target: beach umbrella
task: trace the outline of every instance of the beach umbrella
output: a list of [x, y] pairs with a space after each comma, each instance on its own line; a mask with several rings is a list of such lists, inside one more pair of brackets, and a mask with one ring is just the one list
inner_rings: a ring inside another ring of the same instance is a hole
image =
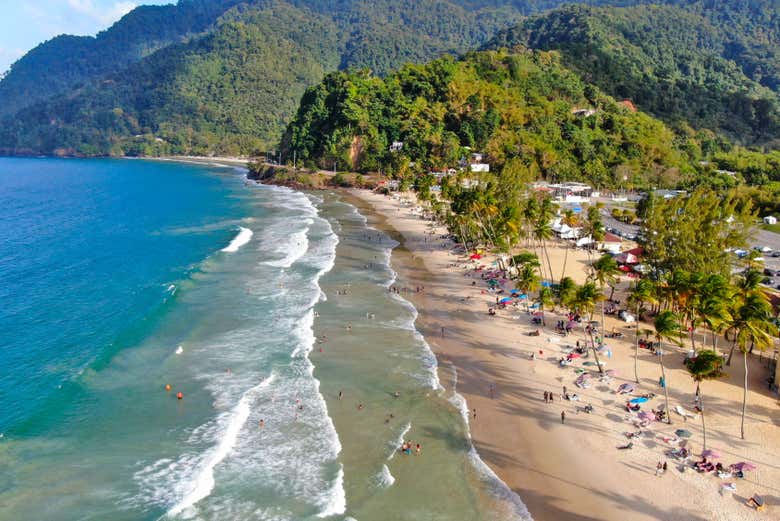
[[638, 404], [645, 403], [648, 401], [648, 398], [644, 397], [638, 397], [633, 399], [632, 400], [631, 398], [630, 403], [634, 404]]
[[613, 377], [617, 375], [618, 373], [618, 371], [614, 369], [610, 369], [606, 371], [606, 373], [607, 375]]
[[732, 467], [732, 468], [739, 471], [750, 471], [755, 470], [757, 469], [756, 465], [753, 464], [748, 462], [739, 462], [730, 466]]
[[510, 297], [504, 297], [498, 302], [501, 303], [507, 303], [512, 301], [512, 298]]
[[641, 411], [638, 416], [640, 420], [655, 421], [656, 417], [654, 413], [650, 411]]
[[582, 356], [578, 353], [569, 353], [566, 357], [572, 359], [579, 358]]
[[627, 392], [634, 391], [635, 387], [633, 384], [629, 383], [624, 383], [619, 386], [618, 390], [621, 391], [629, 391]]
[[482, 258], [481, 255], [477, 254], [472, 254], [470, 257], [470, 259], [474, 260], [478, 260]]
[[686, 438], [690, 438], [693, 434], [689, 431], [684, 429], [679, 429], [675, 431], [675, 434], [679, 437]]
[[718, 459], [721, 457], [720, 453], [714, 450], [708, 449], [703, 451], [701, 455], [702, 455], [703, 458]]

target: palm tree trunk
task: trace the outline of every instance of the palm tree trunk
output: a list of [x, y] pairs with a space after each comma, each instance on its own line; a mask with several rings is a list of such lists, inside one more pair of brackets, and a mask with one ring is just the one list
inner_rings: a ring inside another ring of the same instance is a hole
[[543, 238], [542, 242], [542, 246], [547, 262], [549, 270], [550, 276], [550, 283], [552, 284], [554, 281], [554, 276], [551, 264], [550, 259], [546, 245], [546, 242]]
[[634, 364], [635, 382], [639, 384], [638, 369], [638, 363], [639, 337], [640, 329], [638, 319], [637, 320], [635, 339], [635, 349]]
[[[605, 302], [606, 301], [602, 300], [601, 305], [601, 330], [600, 332], [601, 336], [600, 345], [604, 345], [605, 331]], [[602, 291], [603, 293], [603, 289], [602, 287]]]
[[744, 373], [743, 399], [741, 421], [741, 439], [745, 440], [744, 421], [745, 423], [746, 406], [748, 383], [748, 374], [747, 355], [747, 351], [743, 351]]
[[600, 374], [603, 374], [604, 372], [599, 360], [597, 351], [595, 346], [595, 342], [593, 338], [592, 327], [589, 332], [591, 347], [594, 354], [595, 362]]
[[663, 352], [662, 347], [659, 351], [659, 363], [661, 367], [664, 386], [663, 386], [665, 398], [666, 423], [671, 425], [671, 416], [669, 408], [668, 391], [668, 382], [665, 375], [665, 369], [663, 363]]
[[704, 414], [703, 399], [702, 394], [700, 390], [700, 383], [697, 383], [697, 393], [699, 397], [699, 402], [700, 414], [702, 422], [703, 438], [703, 450], [706, 450], [706, 430]]
[[733, 353], [737, 343], [737, 336], [738, 336], [735, 331], [734, 341], [733, 339], [733, 341], [726, 364], [729, 367], [732, 359]]
[[566, 240], [566, 244], [565, 253], [562, 271], [561, 277], [561, 281], [565, 276], [566, 271], [568, 256], [569, 246], [569, 242], [570, 241]]

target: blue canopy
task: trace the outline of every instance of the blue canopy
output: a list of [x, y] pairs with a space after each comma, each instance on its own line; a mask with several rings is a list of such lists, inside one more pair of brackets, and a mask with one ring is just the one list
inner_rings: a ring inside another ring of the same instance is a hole
[[638, 397], [633, 399], [632, 400], [631, 398], [630, 403], [634, 404], [638, 404], [647, 402], [648, 400], [648, 398], [644, 397]]
[[504, 297], [498, 302], [501, 303], [505, 303], [513, 301], [511, 297]]

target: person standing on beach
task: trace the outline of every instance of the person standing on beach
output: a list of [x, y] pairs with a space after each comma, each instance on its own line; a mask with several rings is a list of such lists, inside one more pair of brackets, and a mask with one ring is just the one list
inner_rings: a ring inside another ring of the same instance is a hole
[[663, 468], [663, 464], [659, 461], [656, 466], [656, 471], [655, 476], [659, 476], [661, 473]]
[[548, 401], [548, 392], [546, 391], [544, 391], [544, 402], [547, 403], [548, 403], [549, 399]]
[[561, 423], [564, 424], [565, 422], [565, 411], [562, 411], [561, 414]]

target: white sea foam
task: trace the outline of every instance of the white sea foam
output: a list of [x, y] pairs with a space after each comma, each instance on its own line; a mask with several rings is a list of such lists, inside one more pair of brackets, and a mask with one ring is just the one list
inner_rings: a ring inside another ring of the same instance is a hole
[[396, 453], [398, 453], [400, 448], [405, 440], [406, 435], [408, 434], [411, 429], [411, 422], [407, 422], [403, 429], [395, 440], [391, 440], [388, 444], [388, 452], [389, 454], [387, 458], [388, 460], [392, 460]]
[[473, 444], [470, 431], [470, 412], [466, 401], [463, 396], [456, 392], [455, 388], [457, 385], [457, 373], [453, 385], [453, 393], [449, 400], [460, 412], [467, 427], [466, 433], [469, 445], [469, 458], [480, 478], [488, 487], [492, 494], [512, 509], [511, 514], [521, 521], [534, 521], [526, 506], [518, 494], [511, 490], [493, 471], [481, 458], [478, 453]]
[[387, 465], [383, 464], [379, 472], [374, 476], [373, 481], [375, 485], [379, 488], [387, 488], [391, 486], [395, 483], [395, 478], [391, 473]]
[[261, 389], [271, 384], [276, 376], [272, 374], [256, 386], [248, 390], [241, 398], [231, 413], [225, 429], [218, 444], [212, 448], [204, 460], [187, 494], [167, 512], [167, 516], [175, 516], [194, 505], [212, 493], [215, 484], [214, 475], [214, 468], [226, 458], [231, 452], [236, 443], [240, 431], [246, 422], [251, 411], [251, 403], [256, 393]]
[[[264, 263], [269, 266], [284, 268], [289, 268], [297, 261], [306, 254], [309, 247], [308, 237], [307, 234], [309, 230], [308, 226], [303, 230], [295, 232], [289, 235], [288, 241], [283, 245], [282, 250], [286, 253], [282, 259], [267, 261]], [[309, 225], [314, 221], [308, 220]]]
[[252, 230], [244, 227], [238, 227], [240, 228], [239, 232], [229, 245], [220, 251], [230, 253], [236, 252], [243, 246], [248, 243], [251, 239], [253, 235]]
[[322, 510], [316, 517], [324, 518], [345, 513], [346, 507], [346, 495], [343, 482], [344, 478], [343, 465], [340, 464], [339, 470], [331, 488], [322, 499]]

